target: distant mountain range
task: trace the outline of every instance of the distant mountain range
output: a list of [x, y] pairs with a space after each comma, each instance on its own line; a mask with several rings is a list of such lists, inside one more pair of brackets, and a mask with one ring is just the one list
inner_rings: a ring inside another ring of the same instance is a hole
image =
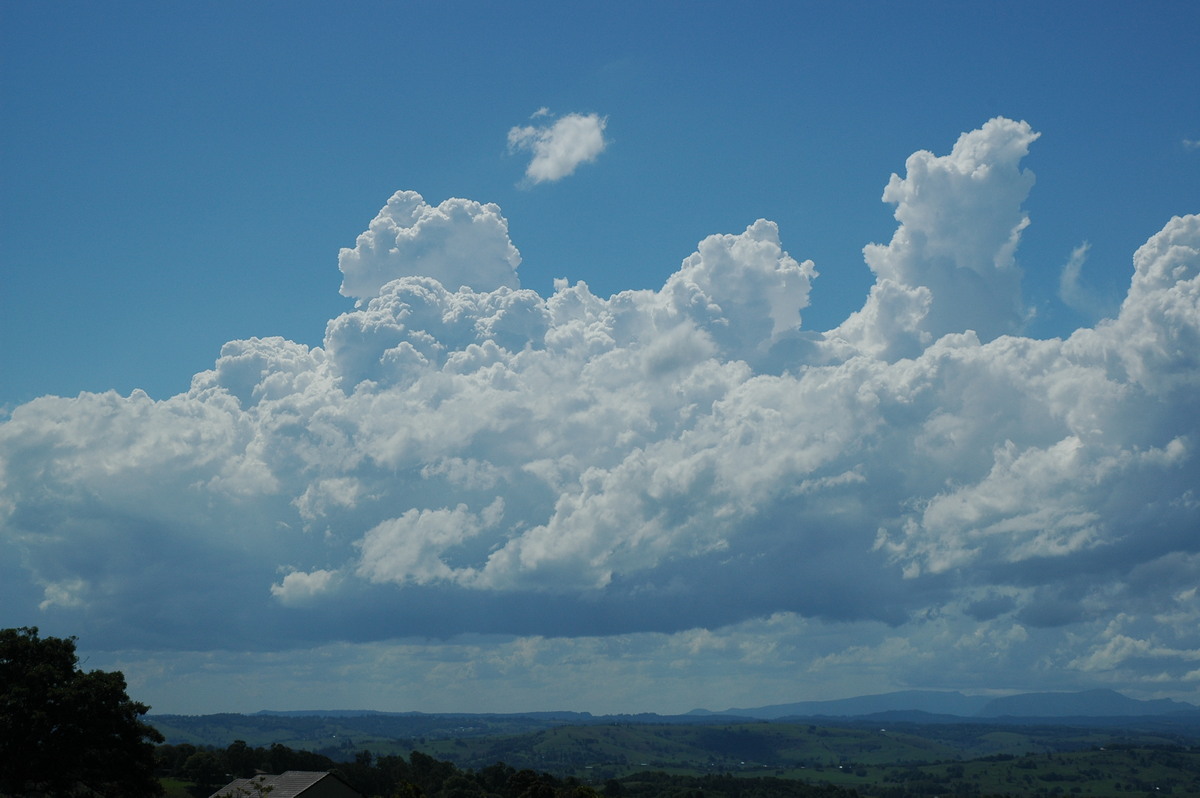
[[360, 710], [262, 711], [254, 714], [154, 715], [146, 717], [172, 744], [225, 746], [238, 739], [254, 746], [281, 744], [346, 760], [365, 748], [380, 753], [405, 753], [422, 746], [445, 757], [469, 754], [452, 740], [468, 740], [488, 762], [533, 756], [553, 730], [574, 727], [620, 727], [655, 736], [662, 730], [709, 727], [712, 739], [726, 739], [714, 729], [787, 726], [855, 728], [864, 733], [901, 728], [942, 741], [935, 728], [957, 727], [950, 737], [974, 737], [971, 728], [1006, 727], [1040, 739], [1067, 729], [1120, 730], [1120, 734], [1152, 734], [1158, 739], [1200, 740], [1200, 707], [1173, 700], [1140, 701], [1107, 689], [1082, 692], [1030, 693], [1001, 697], [975, 696], [945, 691], [905, 691], [836, 700], [800, 702], [720, 711], [699, 709], [683, 715], [632, 714], [602, 715], [571, 711], [516, 713], [433, 713]]
[[1200, 714], [1200, 706], [1170, 699], [1148, 700], [1133, 699], [1113, 690], [1094, 689], [1085, 691], [1024, 693], [998, 697], [965, 694], [955, 691], [908, 690], [841, 699], [809, 701], [722, 710], [695, 709], [684, 715], [667, 716], [649, 713], [596, 716], [588, 712], [554, 711], [519, 713], [449, 713], [393, 712], [370, 710], [302, 710], [284, 711], [262, 710], [254, 715], [284, 717], [358, 717], [370, 715], [419, 718], [442, 717], [519, 717], [554, 723], [589, 723], [610, 721], [683, 722], [713, 718], [771, 720], [812, 717], [852, 718], [888, 714], [895, 716], [912, 714], [954, 719], [1045, 718], [1100, 718], [1149, 717], [1188, 713]]
[[1036, 717], [1138, 717], [1200, 712], [1196, 705], [1169, 699], [1151, 700], [1134, 699], [1112, 690], [1096, 689], [1078, 692], [1029, 693], [998, 697], [970, 695], [952, 691], [902, 691], [835, 700], [809, 701], [749, 708], [733, 708], [722, 711], [692, 710], [690, 716], [722, 716], [774, 720], [792, 717], [854, 717], [890, 713], [925, 713], [931, 715], [971, 718]]
[[908, 690], [841, 699], [809, 701], [722, 710], [695, 709], [684, 715], [659, 715], [655, 713], [604, 715], [573, 711], [549, 711], [518, 713], [451, 713], [393, 712], [370, 710], [300, 710], [284, 711], [262, 710], [254, 715], [270, 717], [352, 717], [375, 716], [419, 718], [489, 717], [498, 718], [524, 718], [548, 723], [645, 722], [681, 722], [732, 719], [778, 720], [792, 718], [852, 718], [882, 715], [915, 715], [926, 721], [967, 719], [1036, 718], [1100, 718], [1151, 717], [1184, 714], [1200, 714], [1200, 707], [1190, 703], [1168, 699], [1150, 700], [1133, 699], [1113, 690], [1094, 689], [1085, 691], [1024, 693], [999, 697], [965, 694], [955, 691]]

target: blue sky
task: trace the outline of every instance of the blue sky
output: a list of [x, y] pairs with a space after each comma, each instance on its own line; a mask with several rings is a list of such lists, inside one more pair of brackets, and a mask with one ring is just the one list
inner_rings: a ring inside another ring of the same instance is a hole
[[[523, 257], [522, 284], [546, 293], [554, 277], [586, 280], [599, 294], [658, 286], [700, 238], [767, 218], [781, 225], [789, 249], [819, 265], [811, 318], [817, 328], [835, 326], [871, 284], [859, 250], [890, 235], [893, 221], [878, 196], [887, 178], [916, 149], [945, 150], [960, 133], [998, 115], [1027, 120], [1044, 135], [1028, 159], [1039, 185], [1027, 202], [1033, 222], [1021, 247], [1028, 291], [1038, 300], [1040, 334], [1063, 334], [1081, 320], [1054, 300], [1055, 270], [1083, 240], [1093, 243], [1086, 277], [1112, 306], [1120, 299], [1132, 250], [1195, 197], [1198, 158], [1180, 143], [1196, 136], [1193, 4], [851, 4], [626, 4], [622, 7], [453, 3], [261, 4], [238, 10], [199, 4], [73, 4], [69, 15], [36, 3], [13, 3], [5, 10], [3, 166], [4, 334], [3, 386], [0, 402], [23, 402], [42, 394], [142, 387], [157, 398], [180, 392], [231, 338], [274, 334], [317, 345], [326, 320], [343, 309], [333, 260], [395, 189], [414, 189], [432, 200], [463, 197], [501, 204]], [[610, 120], [604, 161], [542, 191], [520, 189], [521, 159], [507, 156], [505, 133], [543, 105], [558, 113], [600, 113]]]
[[[432, 710], [687, 711], [918, 687], [1015, 690], [1110, 686], [1137, 695], [1199, 699], [1197, 458], [1195, 260], [1186, 260], [1200, 199], [1199, 12], [1193, 3], [637, 3], [601, 5], [450, 3], [69, 4], [8, 3], [0, 27], [0, 243], [0, 623], [76, 635], [95, 663], [121, 667], [156, 711], [234, 711], [323, 705]], [[540, 140], [551, 178], [531, 178]], [[557, 134], [570, 122], [581, 137], [574, 151]]]

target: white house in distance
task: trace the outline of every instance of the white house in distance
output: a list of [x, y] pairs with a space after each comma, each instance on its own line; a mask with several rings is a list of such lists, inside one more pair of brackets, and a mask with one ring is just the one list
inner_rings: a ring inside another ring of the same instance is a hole
[[252, 778], [237, 779], [215, 792], [210, 798], [305, 798], [363, 798], [362, 794], [333, 773], [320, 771], [302, 771], [290, 770], [278, 775], [259, 775]]

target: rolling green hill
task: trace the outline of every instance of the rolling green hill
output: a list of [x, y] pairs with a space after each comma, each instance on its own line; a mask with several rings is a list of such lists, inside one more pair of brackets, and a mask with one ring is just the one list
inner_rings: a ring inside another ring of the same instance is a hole
[[514, 772], [544, 773], [616, 798], [706, 795], [711, 798], [791, 795], [787, 785], [829, 785], [872, 798], [931, 795], [1000, 796], [1055, 796], [1200, 795], [1200, 734], [1169, 728], [1126, 728], [1004, 723], [915, 723], [903, 720], [882, 727], [866, 719], [810, 722], [657, 722], [582, 718], [570, 716], [447, 716], [342, 714], [333, 716], [227, 715], [152, 718], [170, 743], [223, 748], [237, 738], [255, 746], [279, 745], [317, 752], [353, 767], [369, 750], [378, 760], [423, 756], [452, 764], [467, 774], [494, 772], [499, 762]]
[[[966, 773], [994, 771], [998, 759], [1045, 755], [1079, 757], [1105, 749], [1187, 750], [1200, 744], [1200, 733], [1132, 725], [1127, 728], [975, 722], [965, 723], [918, 723], [902, 720], [880, 727], [878, 719], [722, 723], [713, 718], [684, 723], [651, 716], [620, 721], [569, 715], [375, 715], [265, 715], [157, 716], [150, 719], [171, 743], [221, 747], [240, 739], [255, 747], [279, 744], [347, 761], [363, 750], [379, 755], [406, 755], [415, 749], [465, 769], [479, 770], [496, 763], [598, 783], [645, 771], [697, 776], [725, 773], [811, 779], [856, 784], [864, 778], [879, 780], [888, 770], [921, 768], [935, 775], [960, 764]], [[1050, 775], [1040, 760], [1031, 760], [1040, 775]], [[1126, 780], [1136, 774], [1122, 771]]]

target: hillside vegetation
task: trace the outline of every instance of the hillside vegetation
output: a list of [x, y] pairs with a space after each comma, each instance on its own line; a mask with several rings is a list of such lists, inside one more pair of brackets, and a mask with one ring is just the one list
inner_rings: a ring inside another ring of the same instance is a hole
[[371, 798], [677, 798], [855, 798], [894, 798], [931, 795], [980, 796], [1055, 796], [1200, 795], [1200, 749], [1134, 747], [1014, 756], [1004, 754], [969, 760], [871, 764], [863, 761], [768, 771], [748, 763], [734, 771], [699, 774], [671, 769], [645, 769], [616, 778], [591, 774], [583, 779], [496, 762], [482, 768], [463, 768], [415, 750], [407, 757], [359, 752], [351, 762], [337, 762], [317, 754], [290, 750], [280, 745], [252, 748], [239, 740], [223, 750], [199, 749], [188, 744], [159, 746], [158, 759], [169, 798], [202, 798], [234, 776], [291, 769], [331, 770]]
[[[423, 771], [461, 774], [469, 780], [496, 771], [533, 774], [577, 796], [590, 794], [583, 787], [613, 798], [657, 798], [663, 796], [750, 798], [754, 796], [800, 795], [799, 790], [829, 786], [833, 793], [888, 798], [911, 795], [1114, 796], [1139, 795], [1200, 795], [1200, 735], [1151, 729], [974, 723], [898, 723], [884, 728], [857, 721], [822, 722], [682, 723], [597, 722], [573, 725], [558, 717], [466, 716], [234, 716], [181, 717], [159, 727], [172, 743], [185, 734], [197, 739], [237, 730], [256, 740], [230, 747], [244, 753], [247, 747], [264, 746], [266, 760], [277, 761], [296, 741], [375, 795], [367, 785], [380, 783], [370, 769], [386, 765], [395, 773], [406, 772], [397, 762], [416, 762]], [[204, 746], [184, 741], [176, 750], [204, 752]], [[429, 786], [424, 798], [439, 798], [441, 788]], [[411, 737], [390, 736], [399, 731], [426, 733]], [[321, 769], [318, 760], [306, 760], [306, 769]], [[503, 795], [480, 786], [480, 795]]]

